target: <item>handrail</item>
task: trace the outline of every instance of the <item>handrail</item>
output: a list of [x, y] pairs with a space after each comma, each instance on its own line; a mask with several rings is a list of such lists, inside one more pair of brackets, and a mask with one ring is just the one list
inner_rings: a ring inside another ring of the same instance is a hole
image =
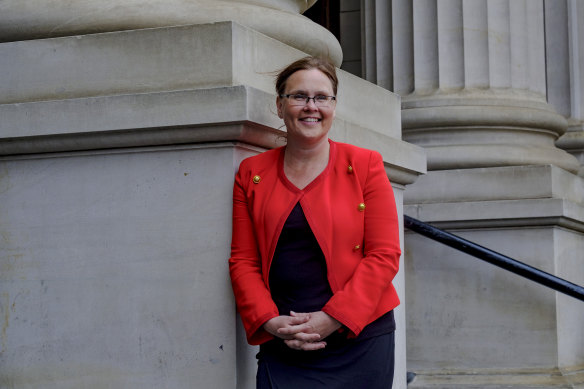
[[580, 300], [584, 302], [584, 287], [575, 284], [501, 254], [469, 241], [411, 217], [404, 214], [404, 226], [409, 229], [422, 235], [497, 266], [528, 279]]

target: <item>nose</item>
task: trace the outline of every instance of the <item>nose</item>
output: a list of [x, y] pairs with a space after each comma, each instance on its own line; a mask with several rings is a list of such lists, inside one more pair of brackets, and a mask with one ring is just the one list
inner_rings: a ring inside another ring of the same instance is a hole
[[312, 98], [307, 98], [307, 101], [305, 105], [305, 108], [318, 109], [318, 108], [315, 103], [314, 97]]

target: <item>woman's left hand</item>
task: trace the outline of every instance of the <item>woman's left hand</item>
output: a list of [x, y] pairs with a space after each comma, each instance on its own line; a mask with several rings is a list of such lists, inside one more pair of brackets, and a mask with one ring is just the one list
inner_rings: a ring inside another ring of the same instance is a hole
[[[324, 312], [320, 311], [308, 313], [298, 313], [291, 311], [289, 316], [298, 317], [309, 316], [309, 320], [305, 324], [311, 327], [310, 333], [316, 333], [320, 335], [320, 342], [329, 335], [341, 327], [341, 323], [329, 315]], [[285, 342], [290, 348], [302, 350], [312, 350], [317, 349], [308, 341], [306, 341], [306, 333], [300, 332], [302, 333], [290, 334], [294, 336], [294, 339], [285, 340]], [[288, 335], [285, 328], [281, 328], [277, 332]], [[318, 347], [319, 349], [323, 347]]]

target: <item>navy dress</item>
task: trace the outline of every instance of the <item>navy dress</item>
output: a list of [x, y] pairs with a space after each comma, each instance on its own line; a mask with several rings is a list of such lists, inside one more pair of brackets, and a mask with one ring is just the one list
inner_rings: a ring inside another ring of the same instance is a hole
[[[327, 346], [323, 349], [312, 351], [292, 350], [281, 339], [276, 338], [261, 345], [258, 355], [257, 389], [286, 389], [291, 388], [316, 389], [320, 388], [333, 389], [352, 388], [385, 389], [390, 388], [393, 380], [394, 358], [394, 338], [395, 322], [392, 310], [363, 329], [357, 338], [348, 339], [346, 330], [342, 329], [326, 337]], [[310, 312], [319, 311], [333, 295], [327, 279], [327, 268], [324, 256], [305, 217], [299, 202], [291, 212], [282, 230], [271, 266], [269, 280], [272, 297], [281, 315], [289, 315], [290, 311], [301, 312]]]

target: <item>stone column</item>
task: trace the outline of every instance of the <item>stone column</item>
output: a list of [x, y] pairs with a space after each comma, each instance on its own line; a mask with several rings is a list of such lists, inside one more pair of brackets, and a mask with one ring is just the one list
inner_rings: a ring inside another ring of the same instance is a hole
[[[580, 3], [551, 1], [545, 2], [518, 0], [393, 0], [390, 5], [373, 0], [361, 2], [365, 22], [362, 26], [364, 77], [401, 94], [403, 138], [427, 150], [429, 172], [405, 192], [405, 213], [576, 283], [584, 284], [583, 247], [584, 215], [584, 180], [576, 175], [582, 164], [572, 155], [554, 145], [570, 125], [572, 129], [558, 144], [564, 146], [564, 139], [574, 139], [571, 151], [578, 148], [582, 83], [578, 77], [582, 64], [579, 40], [582, 21]], [[581, 303], [409, 232], [406, 236], [406, 286], [408, 370], [418, 374], [410, 388], [488, 387], [577, 387], [584, 374], [584, 331], [581, 325], [584, 309]], [[565, 18], [555, 24], [566, 28], [553, 44], [544, 28], [557, 11]], [[546, 63], [546, 55], [557, 57], [554, 50], [565, 50], [556, 63]], [[560, 94], [550, 88], [550, 82], [561, 84]]]
[[545, 3], [546, 37], [546, 50], [548, 100], [552, 106], [568, 119], [568, 131], [556, 142], [557, 146], [569, 152], [578, 158], [581, 165], [579, 176], [584, 176], [584, 21], [584, 3], [573, 0], [547, 1]]
[[[404, 139], [425, 147], [428, 153], [428, 169], [435, 170], [458, 168], [523, 165], [549, 163], [573, 172], [578, 172], [579, 163], [553, 144], [567, 130], [568, 122], [546, 102], [546, 66], [543, 5], [536, 2], [504, 1], [425, 0], [384, 2], [373, 0], [366, 0], [362, 2], [363, 77], [402, 95]], [[577, 5], [575, 1], [572, 6], [572, 56], [577, 55], [578, 36]], [[578, 72], [582, 62], [574, 58], [571, 73], [565, 72], [565, 78], [574, 73], [575, 81], [573, 95], [579, 95]], [[552, 2], [549, 7], [554, 10], [560, 5]], [[567, 30], [567, 14], [563, 24]], [[564, 70], [568, 70], [568, 57], [566, 61]]]
[[[331, 56], [337, 65], [342, 61], [338, 43], [331, 34], [299, 14], [313, 1], [280, 0], [218, 1], [175, 0], [61, 1], [7, 0], [0, 7], [0, 193], [0, 387], [43, 389], [105, 388], [182, 389], [190, 387], [244, 389], [255, 388], [255, 348], [247, 346], [238, 322], [227, 270], [231, 232], [231, 199], [234, 174], [242, 158], [285, 144], [285, 130], [275, 111], [274, 72], [307, 53]], [[336, 118], [331, 134], [333, 139], [380, 151], [395, 190], [398, 210], [402, 214], [404, 188], [426, 170], [424, 150], [401, 140], [399, 96], [341, 71]], [[405, 310], [397, 309], [396, 388], [405, 389]], [[404, 297], [404, 271], [395, 278], [398, 291]]]
[[412, 10], [409, 4], [396, 3], [394, 17], [410, 25], [399, 27], [410, 34], [396, 34], [393, 38], [403, 50], [398, 54], [414, 60], [407, 66], [394, 66], [395, 92], [403, 96], [402, 108], [404, 139], [425, 147], [428, 153], [428, 169], [435, 170], [459, 168], [543, 164], [550, 163], [573, 172], [578, 171], [579, 165], [573, 157], [555, 147], [554, 141], [565, 132], [568, 123], [546, 102], [545, 51], [543, 6], [540, 2], [518, 1], [473, 1], [449, 0], [438, 2], [431, 0], [414, 0]]

